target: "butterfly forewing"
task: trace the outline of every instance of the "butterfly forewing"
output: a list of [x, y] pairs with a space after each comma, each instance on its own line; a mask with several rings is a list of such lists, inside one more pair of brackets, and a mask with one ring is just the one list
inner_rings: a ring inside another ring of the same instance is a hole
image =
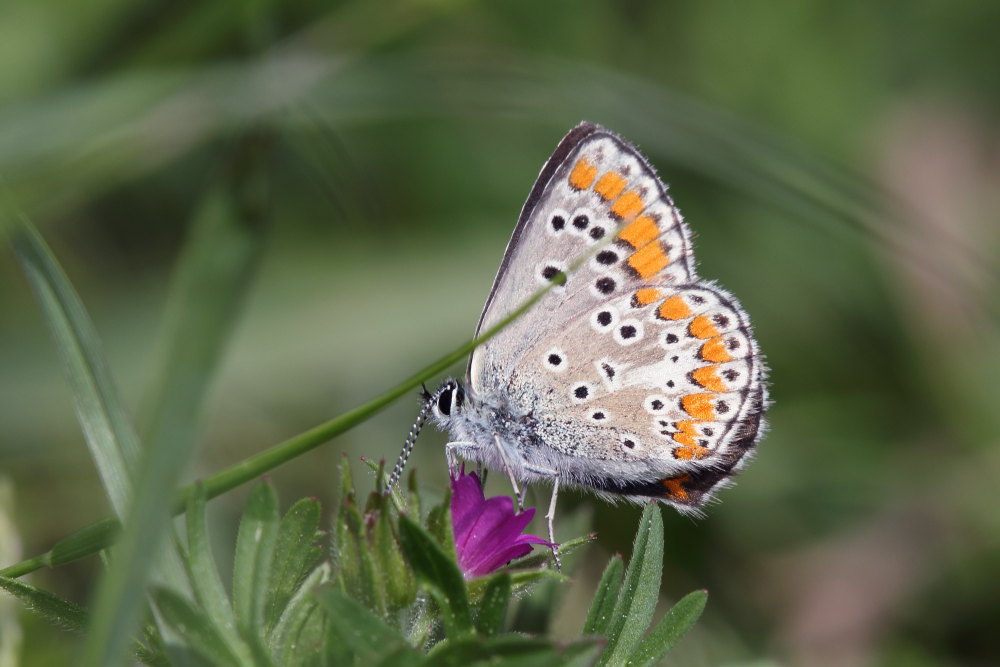
[[[591, 124], [581, 124], [566, 136], [546, 163], [523, 209], [479, 323], [477, 334], [495, 325], [551, 281], [556, 281], [584, 254], [598, 250], [589, 263], [591, 274], [587, 283], [570, 278], [564, 286], [557, 286], [534, 307], [533, 316], [520, 318], [476, 352], [470, 360], [469, 377], [473, 391], [489, 391], [488, 381], [503, 378], [492, 371], [512, 368], [526, 347], [552, 323], [557, 310], [563, 318], [568, 309], [586, 307], [579, 297], [615, 298], [630, 285], [655, 278], [660, 282], [690, 282], [693, 276], [688, 231], [655, 173], [642, 156], [614, 134]], [[612, 237], [621, 239], [609, 245]]]

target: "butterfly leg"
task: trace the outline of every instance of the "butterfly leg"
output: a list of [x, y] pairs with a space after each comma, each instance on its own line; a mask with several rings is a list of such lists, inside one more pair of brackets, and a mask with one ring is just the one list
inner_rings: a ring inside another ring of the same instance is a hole
[[445, 447], [446, 459], [450, 476], [455, 477], [459, 468], [459, 458], [470, 458], [476, 460], [478, 465], [479, 456], [475, 453], [482, 450], [486, 447], [475, 442], [467, 441], [455, 441], [446, 443]]
[[518, 485], [508, 458], [504, 448], [498, 436], [494, 436], [494, 441], [501, 460], [512, 487], [514, 493], [518, 512], [523, 511], [523, 498], [521, 489]]
[[545, 516], [547, 523], [549, 540], [551, 547], [553, 558], [557, 571], [561, 571], [561, 562], [558, 553], [558, 545], [555, 540], [554, 529], [554, 517], [560, 483], [560, 477], [558, 471], [531, 465], [525, 467], [531, 472], [541, 476], [550, 477], [553, 481], [553, 490], [548, 511]]

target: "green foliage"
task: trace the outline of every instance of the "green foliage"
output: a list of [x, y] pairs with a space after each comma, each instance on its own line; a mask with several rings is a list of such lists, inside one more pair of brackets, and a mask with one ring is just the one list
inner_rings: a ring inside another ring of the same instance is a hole
[[186, 542], [181, 550], [193, 597], [188, 598], [175, 591], [161, 588], [154, 591], [153, 602], [167, 623], [182, 639], [184, 649], [214, 664], [251, 665], [312, 665], [312, 656], [320, 649], [323, 626], [319, 605], [312, 593], [331, 579], [329, 565], [317, 565], [321, 553], [318, 543], [323, 536], [319, 530], [320, 512], [315, 500], [304, 499], [293, 505], [283, 517], [279, 516], [277, 496], [271, 483], [263, 481], [253, 489], [242, 517], [234, 551], [232, 602], [225, 589], [211, 553], [205, 519], [205, 490], [199, 484], [189, 500], [186, 516]]

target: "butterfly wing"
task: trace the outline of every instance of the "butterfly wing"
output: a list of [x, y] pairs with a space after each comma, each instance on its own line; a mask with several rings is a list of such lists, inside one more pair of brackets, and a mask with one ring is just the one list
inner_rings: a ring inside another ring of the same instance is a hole
[[695, 276], [689, 231], [653, 168], [630, 144], [600, 126], [584, 123], [570, 131], [545, 165], [523, 209], [478, 326], [479, 333], [496, 324], [589, 251], [591, 258], [531, 309], [471, 355], [467, 381], [471, 392], [482, 400], [510, 407], [515, 414], [530, 415], [537, 441], [531, 456], [569, 481], [609, 493], [662, 498], [683, 509], [699, 506], [736, 469], [756, 442], [766, 397], [761, 363], [746, 314], [730, 294]]
[[[501, 321], [595, 244], [606, 242], [608, 234], [623, 232], [636, 248], [634, 263], [650, 277], [659, 273], [659, 279], [685, 284], [694, 276], [687, 230], [664, 187], [644, 158], [613, 133], [591, 123], [581, 123], [564, 137], [542, 169], [519, 217], [477, 327], [477, 336]], [[532, 339], [543, 333], [553, 318], [540, 316], [580, 304], [575, 298], [584, 285], [576, 282], [555, 288], [533, 307], [532, 313], [515, 321], [471, 355], [468, 373], [469, 387], [475, 392], [485, 393], [495, 388], [489, 383], [503, 380], [503, 372], [513, 367]], [[610, 274], [596, 276], [587, 288], [603, 297], [611, 295], [620, 289]], [[620, 250], [610, 248], [593, 260], [600, 267], [602, 261], [619, 260]], [[618, 229], [627, 220], [626, 229]]]

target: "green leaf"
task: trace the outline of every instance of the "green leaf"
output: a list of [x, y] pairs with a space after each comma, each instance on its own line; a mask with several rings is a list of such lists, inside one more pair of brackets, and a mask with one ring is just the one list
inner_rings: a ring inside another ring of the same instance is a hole
[[422, 504], [420, 492], [417, 480], [416, 468], [415, 467], [410, 470], [407, 480], [407, 485], [408, 491], [407, 496], [407, 500], [410, 506], [408, 512], [420, 522], [422, 515]]
[[55, 594], [35, 587], [17, 580], [0, 576], [0, 588], [19, 599], [25, 607], [38, 614], [57, 625], [82, 633], [87, 627], [89, 620], [87, 611], [74, 603]]
[[446, 631], [449, 637], [457, 638], [472, 633], [474, 628], [465, 584], [461, 572], [453, 559], [449, 557], [428, 533], [411, 519], [404, 515], [399, 517], [398, 525], [401, 543], [404, 553], [420, 584], [426, 587], [440, 607]]
[[295, 657], [305, 651], [315, 651], [315, 647], [302, 636], [307, 632], [306, 626], [314, 615], [322, 615], [315, 594], [317, 588], [330, 580], [330, 564], [324, 563], [312, 571], [301, 583], [285, 606], [269, 637], [269, 644], [275, 664], [284, 666], [296, 662]]
[[322, 550], [316, 543], [321, 515], [320, 503], [315, 498], [305, 498], [300, 500], [291, 507], [280, 522], [275, 550], [275, 558], [271, 574], [266, 607], [266, 626], [269, 632], [274, 627], [289, 601], [322, 554]]
[[423, 667], [471, 667], [477, 665], [503, 667], [545, 667], [567, 665], [589, 654], [596, 654], [599, 645], [593, 640], [584, 640], [558, 646], [548, 641], [519, 635], [503, 635], [489, 638], [468, 637], [457, 639], [449, 639], [440, 643], [429, 652]]
[[425, 659], [423, 655], [411, 648], [398, 649], [383, 658], [377, 662], [372, 663], [373, 667], [417, 667], [425, 664]]
[[640, 644], [631, 657], [630, 664], [652, 667], [660, 662], [663, 658], [690, 629], [701, 615], [706, 605], [708, 596], [707, 590], [691, 592], [675, 604]]
[[[548, 548], [540, 549], [534, 551], [530, 554], [511, 562], [508, 567], [512, 569], [528, 569], [540, 567], [552, 561], [552, 553]], [[582, 546], [596, 540], [596, 535], [592, 534], [571, 539], [559, 544], [558, 551], [561, 560], [575, 553]]]
[[208, 537], [205, 514], [206, 500], [203, 486], [196, 484], [194, 494], [190, 497], [186, 514], [187, 550], [183, 559], [196, 600], [207, 617], [211, 618], [220, 636], [227, 644], [231, 653], [239, 657], [242, 662], [249, 664], [253, 660], [251, 651], [239, 636], [235, 617], [212, 554]]
[[436, 539], [446, 553], [455, 553], [455, 548], [453, 530], [450, 510], [451, 494], [451, 488], [449, 484], [442, 502], [429, 509], [426, 523], [428, 532]]
[[153, 598], [157, 608], [169, 625], [183, 637], [188, 646], [214, 665], [246, 665], [234, 654], [211, 616], [196, 607], [193, 603], [169, 589], [155, 588], [153, 592]]
[[613, 612], [618, 600], [622, 579], [624, 567], [621, 555], [617, 553], [609, 562], [596, 589], [582, 632], [584, 636], [596, 635], [605, 636], [611, 621]]
[[651, 623], [659, 595], [663, 553], [663, 526], [659, 505], [651, 502], [644, 509], [635, 541], [631, 561], [628, 566], [622, 588], [612, 613], [606, 636], [607, 644], [598, 665], [620, 665], [626, 663]]
[[387, 611], [393, 613], [404, 608], [413, 602], [416, 596], [416, 583], [412, 571], [408, 568], [393, 530], [389, 503], [384, 503], [377, 517], [374, 528], [373, 553], [378, 572], [379, 581], [383, 589]]
[[338, 514], [337, 539], [338, 559], [338, 577], [342, 590], [381, 616], [385, 615], [386, 608], [384, 594], [376, 573], [376, 567], [367, 536], [364, 519], [355, 503], [352, 495], [350, 500], [341, 504], [341, 510]]
[[336, 649], [342, 660], [334, 664], [342, 664], [345, 657], [353, 658], [354, 665], [360, 662], [368, 664], [379, 658], [401, 650], [410, 649], [401, 635], [362, 605], [343, 594], [335, 588], [328, 587], [317, 592], [317, 598], [330, 616], [329, 633], [327, 644]]
[[476, 618], [476, 629], [479, 635], [488, 637], [499, 634], [505, 619], [512, 589], [511, 576], [507, 573], [501, 573], [490, 578], [480, 601]]
[[274, 555], [279, 522], [278, 502], [274, 486], [265, 479], [252, 490], [238, 532], [234, 559], [233, 580], [233, 604], [238, 625], [244, 638], [258, 637], [263, 627], [265, 605]]

